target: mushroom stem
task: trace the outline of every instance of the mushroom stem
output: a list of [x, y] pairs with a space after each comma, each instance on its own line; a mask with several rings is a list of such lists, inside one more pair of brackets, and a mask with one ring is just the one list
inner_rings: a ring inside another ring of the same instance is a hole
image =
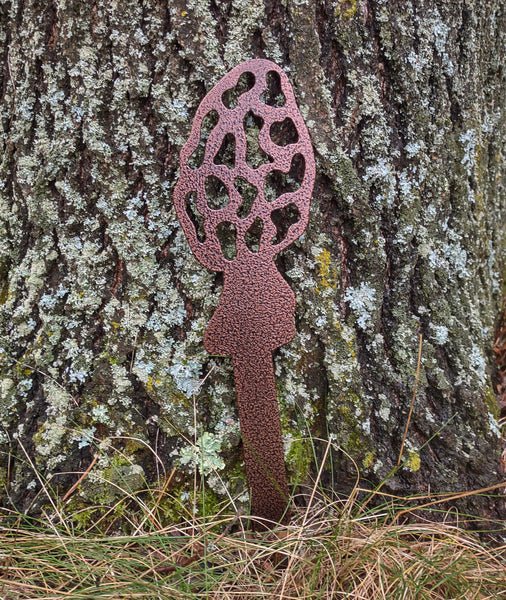
[[243, 442], [246, 473], [251, 495], [251, 514], [267, 522], [254, 522], [254, 528], [258, 530], [271, 528], [273, 524], [281, 522], [286, 524], [290, 518], [288, 507], [289, 496], [286, 478], [283, 447], [275, 382], [272, 353], [259, 356], [233, 356], [233, 362], [241, 431]]

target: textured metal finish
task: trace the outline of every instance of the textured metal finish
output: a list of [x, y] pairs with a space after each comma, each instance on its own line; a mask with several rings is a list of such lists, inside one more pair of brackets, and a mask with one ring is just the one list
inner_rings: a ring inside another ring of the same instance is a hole
[[[287, 504], [288, 494], [272, 358], [272, 351], [291, 340], [295, 333], [294, 323], [295, 295], [276, 268], [273, 259], [275, 255], [301, 235], [307, 224], [315, 174], [314, 156], [308, 132], [296, 104], [292, 88], [284, 72], [271, 61], [255, 59], [235, 67], [204, 97], [197, 111], [189, 138], [180, 155], [181, 173], [173, 196], [178, 217], [195, 255], [209, 269], [224, 272], [224, 286], [218, 307], [205, 332], [204, 344], [210, 354], [232, 355], [248, 484], [251, 491], [253, 515], [276, 522], [288, 520]], [[217, 121], [210, 131], [205, 130], [211, 116]], [[221, 196], [220, 203], [213, 196], [213, 191]]]

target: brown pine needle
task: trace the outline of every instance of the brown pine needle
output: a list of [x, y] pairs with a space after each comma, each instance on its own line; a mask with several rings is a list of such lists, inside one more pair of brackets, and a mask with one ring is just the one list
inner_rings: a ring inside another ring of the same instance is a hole
[[88, 475], [91, 471], [98, 459], [98, 455], [95, 455], [92, 460], [90, 464], [86, 470], [66, 493], [61, 501], [64, 502], [74, 493], [74, 491], [78, 488], [81, 483]]

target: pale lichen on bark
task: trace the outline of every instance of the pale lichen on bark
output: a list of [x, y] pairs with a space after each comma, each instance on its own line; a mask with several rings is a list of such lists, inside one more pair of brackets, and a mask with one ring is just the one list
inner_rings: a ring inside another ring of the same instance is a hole
[[[3, 33], [0, 280], [1, 360], [0, 441], [6, 458], [19, 439], [47, 477], [58, 471], [85, 469], [95, 437], [105, 449], [118, 436], [135, 437], [154, 446], [168, 466], [191, 454], [191, 440], [212, 441], [213, 452], [225, 459], [224, 480], [239, 461], [239, 437], [230, 362], [206, 356], [202, 343], [203, 330], [218, 301], [221, 281], [192, 258], [171, 203], [179, 150], [188, 137], [193, 116], [202, 97], [232, 67], [246, 59], [265, 55], [285, 68], [310, 131], [318, 163], [318, 177], [307, 232], [278, 261], [297, 296], [297, 337], [274, 357], [290, 473], [296, 479], [297, 464], [309, 469], [308, 458], [294, 440], [305, 434], [332, 436], [372, 481], [379, 481], [395, 464], [413, 389], [419, 331], [424, 337], [419, 393], [407, 442], [408, 464], [389, 485], [409, 491], [423, 490], [432, 472], [432, 489], [462, 488], [495, 480], [498, 448], [490, 393], [489, 348], [499, 301], [505, 242], [504, 138], [506, 129], [504, 65], [505, 11], [499, 1], [477, 5], [447, 2], [234, 2], [40, 2], [15, 0], [0, 6]], [[14, 470], [0, 457], [0, 481], [9, 471], [8, 494], [17, 502], [26, 497], [34, 475], [18, 461]], [[152, 480], [155, 469], [137, 447], [130, 455]], [[353, 464], [339, 454], [335, 469], [344, 477], [353, 475]], [[57, 484], [67, 489], [74, 480], [61, 476]]]

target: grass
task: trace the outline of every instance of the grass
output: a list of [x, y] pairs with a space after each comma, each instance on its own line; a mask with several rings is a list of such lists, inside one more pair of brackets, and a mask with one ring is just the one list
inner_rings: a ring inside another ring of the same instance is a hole
[[[291, 499], [293, 518], [288, 526], [279, 526], [264, 534], [251, 531], [250, 520], [231, 497], [220, 505], [213, 497], [214, 514], [207, 514], [209, 492], [195, 474], [193, 491], [184, 502], [175, 485], [175, 473], [160, 475], [159, 486], [132, 490], [120, 476], [100, 483], [95, 465], [100, 459], [102, 445], [97, 441], [93, 460], [71, 488], [61, 497], [39, 474], [22, 446], [25, 460], [38, 479], [47, 509], [38, 519], [0, 507], [0, 600], [176, 600], [180, 599], [239, 600], [320, 600], [503, 600], [506, 596], [506, 529], [504, 523], [480, 522], [478, 518], [443, 509], [448, 503], [473, 494], [504, 494], [506, 484], [463, 494], [402, 498], [384, 493], [381, 485], [374, 490], [362, 489], [359, 476], [351, 493], [345, 497], [323, 486], [322, 475], [327, 464], [332, 472], [333, 443], [310, 438], [314, 456], [321, 456], [314, 481], [309, 487], [297, 486], [297, 495]], [[95, 507], [78, 507], [79, 488], [93, 477], [97, 484], [113, 490], [112, 500]], [[422, 341], [420, 336], [415, 390], [395, 471], [403, 466], [403, 452], [419, 376]], [[494, 529], [494, 545], [484, 541], [489, 526]], [[118, 465], [128, 463], [128, 458], [117, 449]], [[317, 451], [317, 445], [323, 443], [323, 453]]]
[[[424, 513], [415, 511], [421, 499], [402, 499], [383, 494], [380, 489], [368, 494], [357, 484], [349, 497], [340, 497], [334, 492], [324, 489], [321, 483], [322, 466], [332, 453], [331, 443], [326, 443], [324, 457], [314, 483], [293, 500], [294, 516], [290, 525], [276, 528], [269, 533], [253, 533], [248, 528], [248, 519], [230, 500], [217, 508], [214, 515], [195, 517], [190, 498], [185, 506], [171, 490], [172, 473], [161, 486], [134, 493], [127, 490], [107, 509], [101, 508], [102, 518], [92, 519], [87, 529], [79, 528], [81, 514], [70, 510], [71, 503], [67, 497], [58, 499], [47, 483], [43, 491], [48, 497], [48, 513], [36, 520], [4, 509], [0, 517], [0, 595], [1, 600], [189, 599], [238, 600], [342, 599], [407, 600], [501, 599], [506, 597], [506, 546], [492, 547], [459, 526], [456, 513], [437, 513], [439, 500], [428, 502]], [[179, 505], [176, 512], [186, 516], [177, 524], [166, 523], [163, 507], [170, 503]], [[120, 529], [111, 525], [120, 521], [129, 533], [120, 535]], [[420, 514], [439, 518], [437, 523], [422, 518]], [[195, 489], [194, 498], [205, 493], [205, 488]], [[411, 517], [401, 525], [401, 517]]]

